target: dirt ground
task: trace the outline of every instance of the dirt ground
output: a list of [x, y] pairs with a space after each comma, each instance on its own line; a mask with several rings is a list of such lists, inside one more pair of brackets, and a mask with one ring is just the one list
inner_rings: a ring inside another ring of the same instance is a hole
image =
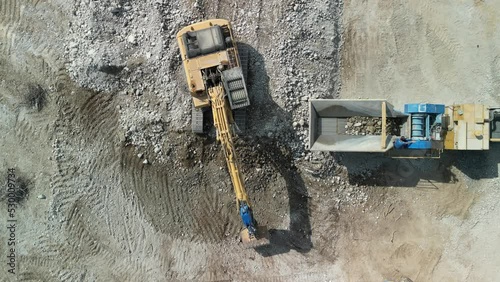
[[[308, 98], [386, 98], [398, 108], [408, 102], [477, 102], [500, 107], [499, 4], [491, 1], [422, 1], [407, 3], [396, 1], [203, 1], [82, 1], [0, 0], [0, 177], [7, 180], [7, 169], [13, 167], [27, 193], [21, 195], [16, 234], [17, 276], [0, 269], [0, 281], [282, 281], [398, 281], [406, 277], [414, 281], [499, 281], [498, 239], [500, 146], [493, 145], [488, 152], [448, 152], [439, 160], [392, 160], [379, 155], [314, 153], [307, 150]], [[223, 156], [212, 132], [202, 137], [190, 133], [190, 104], [174, 34], [185, 24], [213, 17], [229, 18], [234, 24], [235, 32], [249, 54], [249, 89], [251, 97], [249, 132], [237, 140], [237, 149], [257, 220], [269, 228], [269, 244], [254, 248], [243, 247], [238, 241], [240, 222]], [[27, 92], [39, 85], [45, 94], [34, 104]], [[0, 253], [6, 258], [8, 233], [1, 231]], [[5, 195], [0, 192], [0, 210], [7, 211]], [[7, 212], [1, 212], [0, 220], [7, 222]]]
[[[440, 161], [409, 161], [401, 163], [405, 169], [401, 169], [399, 161], [381, 167], [395, 187], [402, 184], [391, 174], [404, 175], [406, 184], [398, 188], [379, 188], [384, 192], [372, 198], [379, 211], [364, 212], [363, 216], [354, 216], [345, 236], [341, 248], [347, 250], [340, 260], [348, 271], [349, 281], [380, 281], [385, 278], [399, 279], [402, 275], [416, 281], [496, 281], [500, 278], [495, 266], [500, 259], [493, 250], [498, 243], [498, 226], [493, 219], [499, 215], [498, 203], [500, 147], [495, 143], [489, 152], [446, 153]], [[495, 106], [500, 104], [500, 91], [499, 22], [498, 3], [491, 1], [464, 1], [459, 3], [446, 1], [415, 1], [406, 3], [395, 1], [345, 1], [343, 13], [344, 40], [342, 54], [342, 83], [341, 98], [385, 98], [400, 109], [407, 102], [423, 102], [451, 104], [464, 102], [479, 103]], [[366, 155], [349, 161], [351, 167], [364, 162], [362, 169], [368, 169], [381, 161]], [[416, 178], [411, 172], [426, 173]]]

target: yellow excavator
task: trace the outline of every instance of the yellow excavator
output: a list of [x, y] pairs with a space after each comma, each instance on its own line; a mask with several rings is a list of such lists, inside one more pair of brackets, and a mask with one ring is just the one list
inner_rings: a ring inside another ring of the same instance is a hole
[[[260, 237], [257, 233], [257, 223], [253, 216], [251, 205], [244, 186], [244, 181], [240, 171], [233, 142], [235, 127], [239, 129], [243, 128], [245, 119], [243, 114], [245, 107], [250, 105], [244, 74], [237, 46], [233, 36], [230, 23], [223, 19], [212, 19], [190, 25], [181, 29], [177, 34], [177, 39], [191, 96], [193, 100], [192, 115], [192, 132], [197, 133], [203, 133], [204, 129], [203, 120], [203, 112], [211, 109], [213, 120], [217, 133], [217, 139], [221, 144], [224, 151], [228, 169], [235, 192], [238, 211], [244, 227], [240, 234], [241, 242], [248, 243], [254, 241]], [[235, 116], [240, 118], [240, 123], [235, 122]], [[264, 231], [259, 227], [259, 235]]]

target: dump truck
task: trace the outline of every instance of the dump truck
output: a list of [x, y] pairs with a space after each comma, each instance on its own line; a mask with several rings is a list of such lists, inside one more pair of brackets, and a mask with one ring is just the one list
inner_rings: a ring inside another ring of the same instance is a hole
[[[404, 110], [398, 110], [388, 101], [381, 99], [377, 100], [361, 99], [356, 100], [338, 99], [312, 99], [309, 103], [309, 146], [311, 151], [353, 152], [375, 152], [384, 153], [392, 157], [405, 158], [439, 158], [444, 150], [488, 150], [491, 142], [500, 142], [500, 107], [490, 106], [479, 104], [455, 104], [447, 106], [443, 104], [419, 103], [404, 104]], [[367, 117], [381, 120], [382, 131], [377, 135], [364, 133], [357, 135], [348, 134], [348, 119], [354, 117]], [[396, 120], [399, 127], [396, 131], [389, 132], [386, 127], [389, 120]]]

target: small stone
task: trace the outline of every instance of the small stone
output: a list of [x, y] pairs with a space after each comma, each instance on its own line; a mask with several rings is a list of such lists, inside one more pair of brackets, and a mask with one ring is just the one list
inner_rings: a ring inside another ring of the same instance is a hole
[[154, 152], [156, 153], [158, 153], [162, 150], [158, 147], [155, 147]]
[[292, 126], [293, 124], [293, 127], [297, 127], [298, 126], [298, 122], [293, 122]]
[[363, 124], [359, 122], [356, 123], [352, 126], [357, 127], [359, 127]]
[[136, 44], [137, 42], [136, 36], [133, 34], [132, 34], [127, 37], [127, 41], [132, 44]]
[[298, 122], [300, 126], [304, 126], [305, 122], [304, 119], [302, 119]]
[[139, 153], [137, 156], [139, 156], [137, 157], [141, 159], [143, 157], [143, 153]]
[[146, 158], [143, 162], [143, 164], [148, 164], [149, 163], [147, 159]]
[[41, 194], [36, 197], [39, 199], [46, 199], [46, 196], [43, 194]]
[[109, 8], [108, 8], [110, 12], [114, 15], [116, 15], [120, 13], [121, 11], [122, 10], [118, 7], [111, 7]]

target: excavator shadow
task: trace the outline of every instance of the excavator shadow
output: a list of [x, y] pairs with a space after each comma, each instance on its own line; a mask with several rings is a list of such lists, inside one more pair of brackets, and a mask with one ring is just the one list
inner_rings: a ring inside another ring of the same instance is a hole
[[287, 165], [291, 163], [291, 155], [282, 153], [275, 142], [268, 142], [260, 140], [260, 144], [264, 144], [267, 152], [266, 157], [266, 162], [272, 165], [284, 179], [287, 191], [290, 221], [288, 230], [280, 229], [269, 229], [265, 237], [261, 235], [259, 242], [253, 247], [259, 254], [265, 257], [277, 255], [290, 252], [292, 249], [302, 254], [310, 251], [313, 246], [311, 239], [311, 226], [309, 212], [309, 198], [307, 194], [307, 188], [301, 176], [294, 165]]
[[[307, 252], [313, 247], [311, 240], [311, 225], [309, 215], [309, 200], [306, 186], [298, 170], [293, 164], [292, 151], [289, 144], [297, 142], [301, 142], [292, 126], [293, 118], [290, 112], [285, 110], [278, 105], [270, 95], [269, 84], [269, 77], [267, 73], [263, 56], [249, 44], [239, 43], [239, 48], [244, 50], [248, 55], [247, 86], [251, 104], [247, 112], [247, 133], [241, 138], [245, 143], [255, 145], [258, 154], [265, 164], [271, 166], [273, 170], [285, 180], [288, 201], [290, 221], [288, 230], [270, 229], [270, 223], [275, 224], [279, 223], [274, 218], [271, 223], [265, 216], [271, 210], [262, 210], [258, 200], [254, 199], [254, 211], [259, 225], [265, 225], [269, 228], [266, 238], [258, 240], [252, 247], [263, 256], [272, 256], [295, 250], [302, 253]], [[270, 201], [278, 205], [287, 204], [278, 202], [277, 198]], [[256, 160], [249, 160], [249, 165], [254, 166]], [[249, 192], [251, 198], [255, 193]], [[279, 190], [285, 187], [274, 187]], [[265, 186], [259, 189], [267, 189]]]
[[287, 230], [283, 230], [271, 229], [266, 240], [268, 242], [265, 244], [259, 245], [253, 248], [261, 255], [267, 257], [287, 253], [294, 250], [300, 253], [304, 253], [308, 252], [312, 248], [312, 244], [310, 238], [305, 238], [299, 233]]

